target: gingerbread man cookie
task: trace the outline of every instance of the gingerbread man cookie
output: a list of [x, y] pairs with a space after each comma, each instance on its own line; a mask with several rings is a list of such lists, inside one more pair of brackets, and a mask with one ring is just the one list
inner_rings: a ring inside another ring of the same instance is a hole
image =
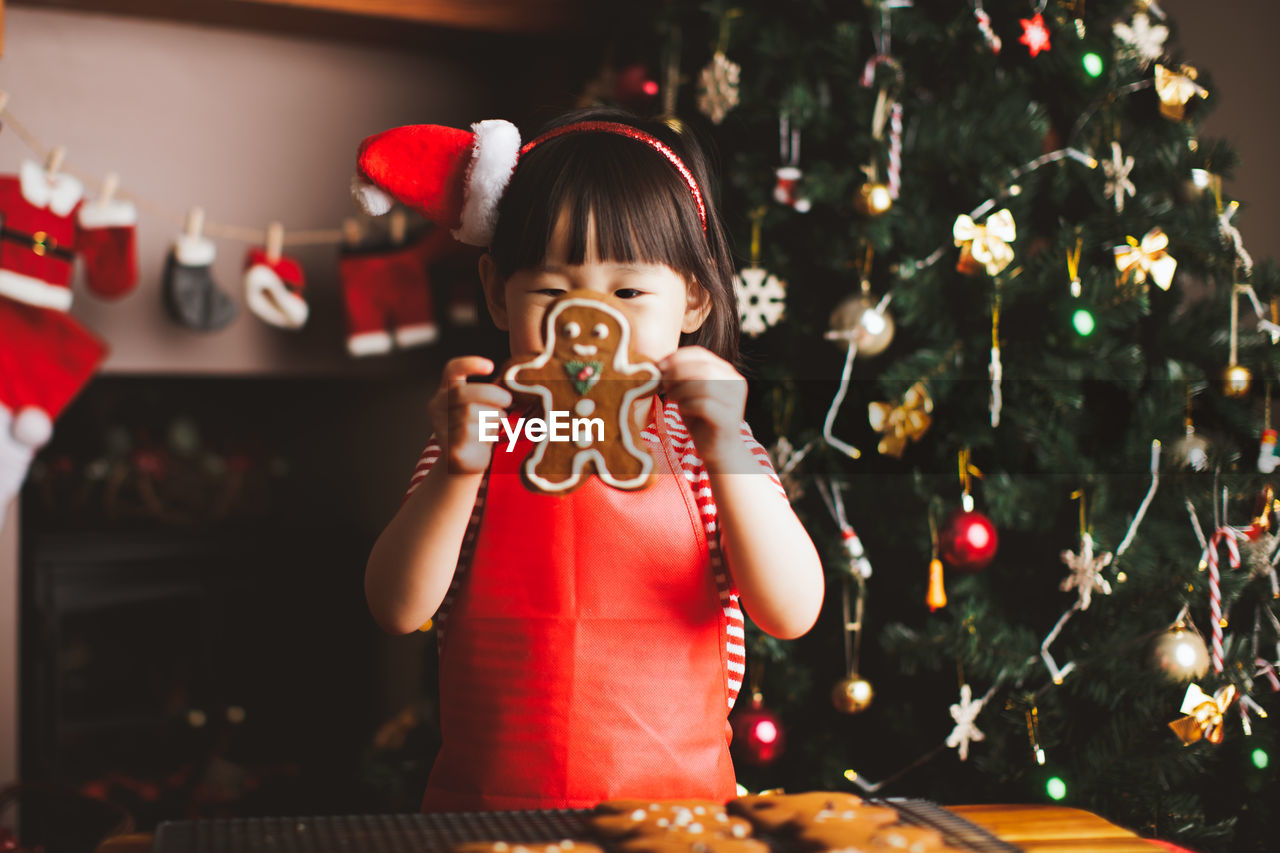
[[549, 306], [544, 322], [544, 352], [509, 362], [501, 377], [512, 392], [534, 395], [540, 401], [547, 424], [567, 426], [559, 437], [551, 427], [545, 439], [536, 443], [523, 468], [525, 482], [533, 489], [549, 493], [565, 493], [579, 486], [593, 471], [605, 484], [629, 491], [647, 486], [654, 476], [654, 461], [642, 444], [634, 418], [635, 403], [658, 387], [659, 371], [650, 361], [632, 361], [630, 349], [631, 330], [619, 299], [583, 289], [562, 294]]

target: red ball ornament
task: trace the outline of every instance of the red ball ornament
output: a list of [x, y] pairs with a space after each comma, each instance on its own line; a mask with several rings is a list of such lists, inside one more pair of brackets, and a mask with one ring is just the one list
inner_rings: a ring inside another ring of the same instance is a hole
[[733, 736], [731, 742], [735, 757], [746, 763], [757, 766], [768, 766], [782, 754], [785, 744], [785, 733], [780, 716], [764, 707], [762, 694], [754, 693], [749, 706], [733, 715], [731, 722]]
[[617, 75], [616, 96], [621, 103], [640, 105], [652, 100], [658, 93], [659, 89], [657, 81], [653, 79], [644, 63], [635, 63], [619, 70]]
[[997, 532], [991, 521], [984, 514], [971, 510], [960, 510], [951, 515], [939, 533], [939, 550], [942, 558], [953, 568], [960, 571], [975, 572], [985, 568], [995, 556], [998, 544]]

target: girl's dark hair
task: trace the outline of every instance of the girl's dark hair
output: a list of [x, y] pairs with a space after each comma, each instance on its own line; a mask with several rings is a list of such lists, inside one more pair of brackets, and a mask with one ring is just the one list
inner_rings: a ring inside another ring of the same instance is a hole
[[588, 218], [595, 220], [595, 252], [603, 261], [663, 264], [705, 289], [711, 298], [711, 311], [699, 331], [682, 337], [681, 344], [699, 344], [734, 364], [738, 359], [739, 324], [733, 282], [734, 265], [716, 203], [706, 153], [688, 129], [676, 133], [666, 122], [641, 119], [625, 111], [595, 108], [564, 114], [537, 134], [583, 120], [619, 122], [641, 129], [670, 147], [690, 169], [701, 191], [706, 211], [706, 231], [704, 235], [693, 193], [673, 164], [646, 144], [611, 132], [571, 132], [541, 143], [521, 157], [498, 208], [498, 223], [489, 249], [501, 277], [542, 265], [561, 210], [570, 216], [569, 264], [582, 263], [587, 254]]

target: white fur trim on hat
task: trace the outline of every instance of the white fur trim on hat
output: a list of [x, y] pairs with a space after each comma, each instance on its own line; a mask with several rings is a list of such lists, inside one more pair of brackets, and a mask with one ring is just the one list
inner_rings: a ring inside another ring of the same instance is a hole
[[216, 255], [216, 247], [212, 240], [201, 236], [183, 234], [175, 240], [174, 250], [177, 262], [185, 266], [208, 266], [214, 262]]
[[12, 423], [11, 430], [13, 436], [18, 442], [31, 448], [37, 448], [46, 444], [52, 435], [52, 421], [46, 411], [30, 406], [18, 410], [17, 414]]
[[465, 179], [464, 201], [460, 219], [460, 227], [452, 231], [453, 237], [466, 244], [482, 247], [488, 246], [497, 223], [497, 207], [518, 160], [521, 141], [518, 129], [506, 120], [488, 120], [473, 124], [471, 128], [475, 136], [471, 158]]
[[308, 318], [309, 310], [305, 300], [287, 288], [280, 276], [265, 264], [255, 264], [245, 273], [246, 304], [259, 317], [268, 323], [286, 329], [297, 329], [302, 327]]
[[135, 207], [132, 203], [122, 200], [113, 200], [104, 204], [100, 201], [88, 202], [82, 205], [79, 209], [78, 216], [80, 225], [86, 228], [120, 227], [133, 226], [137, 224], [137, 212]]
[[376, 185], [359, 175], [355, 175], [352, 179], [350, 190], [353, 199], [361, 210], [373, 216], [381, 216], [389, 212], [393, 205], [394, 201], [393, 197]]

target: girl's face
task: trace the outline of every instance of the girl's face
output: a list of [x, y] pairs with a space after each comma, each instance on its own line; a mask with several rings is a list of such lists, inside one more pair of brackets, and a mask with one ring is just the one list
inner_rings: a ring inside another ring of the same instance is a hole
[[491, 257], [485, 254], [479, 264], [488, 308], [497, 327], [508, 332], [512, 355], [536, 353], [543, 348], [543, 319], [547, 306], [556, 297], [569, 290], [583, 289], [612, 295], [621, 300], [632, 330], [631, 345], [633, 351], [656, 362], [677, 350], [681, 334], [698, 331], [710, 310], [710, 298], [703, 288], [686, 280], [667, 265], [599, 260], [592, 238], [588, 238], [588, 252], [582, 264], [568, 264], [568, 219], [562, 215], [555, 230], [542, 267], [520, 270], [502, 281]]

